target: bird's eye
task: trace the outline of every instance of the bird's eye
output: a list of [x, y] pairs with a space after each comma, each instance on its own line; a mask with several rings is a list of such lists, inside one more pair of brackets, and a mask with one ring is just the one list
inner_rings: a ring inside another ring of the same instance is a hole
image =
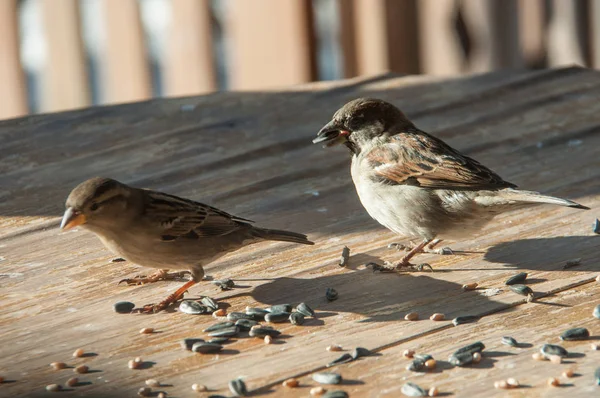
[[91, 207], [90, 205], [90, 210], [93, 211], [94, 211], [98, 210], [99, 206], [97, 203], [92, 203]]

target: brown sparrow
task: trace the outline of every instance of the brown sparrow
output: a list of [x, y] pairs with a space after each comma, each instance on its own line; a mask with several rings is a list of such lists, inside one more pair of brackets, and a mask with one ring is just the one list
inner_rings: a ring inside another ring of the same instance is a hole
[[498, 175], [475, 160], [462, 154], [439, 139], [420, 130], [394, 105], [378, 99], [359, 98], [344, 105], [319, 132], [313, 143], [325, 142], [327, 147], [343, 143], [352, 153], [351, 173], [359, 198], [370, 216], [395, 233], [423, 240], [402, 258], [395, 268], [412, 267], [409, 261], [416, 253], [424, 251], [427, 245], [435, 245], [442, 239], [458, 239], [467, 237], [479, 230], [499, 213], [516, 208], [538, 204], [552, 204], [582, 209], [589, 208], [568, 200], [544, 195], [537, 192], [517, 190], [515, 185], [504, 180]]
[[298, 243], [312, 245], [305, 235], [292, 232], [255, 227], [250, 220], [234, 216], [208, 205], [164, 193], [132, 187], [108, 178], [92, 178], [78, 185], [70, 194], [66, 202], [66, 208], [60, 228], [66, 230], [80, 225], [95, 233], [107, 248], [119, 256], [139, 265], [160, 269], [158, 276], [147, 278], [144, 282], [153, 282], [164, 276], [165, 268], [191, 271], [192, 279], [159, 304], [145, 306], [141, 312], [156, 312], [179, 300], [190, 287], [202, 280], [204, 273], [203, 266], [224, 255], [247, 245], [267, 240]]

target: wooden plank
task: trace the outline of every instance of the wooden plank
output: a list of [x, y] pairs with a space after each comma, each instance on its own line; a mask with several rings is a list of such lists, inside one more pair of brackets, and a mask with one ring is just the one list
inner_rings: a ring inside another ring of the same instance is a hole
[[394, 1], [382, 0], [354, 0], [354, 6], [356, 10], [354, 24], [356, 31], [356, 47], [358, 62], [358, 73], [362, 75], [372, 75], [390, 71], [401, 73], [417, 73], [419, 69], [418, 46], [418, 35], [416, 23], [416, 2], [412, 0], [398, 0]]
[[[76, 393], [132, 394], [151, 376], [173, 386], [165, 389], [171, 395], [188, 396], [191, 383], [202, 383], [223, 392], [229, 379], [243, 375], [252, 390], [319, 367], [332, 358], [324, 347], [335, 342], [348, 346], [383, 347], [430, 333], [446, 323], [401, 321], [406, 312], [414, 309], [425, 315], [440, 311], [451, 317], [467, 313], [479, 314], [521, 304], [524, 299], [505, 290], [493, 297], [461, 292], [462, 284], [476, 280], [485, 288], [502, 288], [502, 281], [518, 269], [541, 281], [532, 286], [542, 295], [595, 277], [597, 244], [590, 230], [590, 212], [544, 207], [502, 215], [473, 240], [450, 244], [454, 249], [479, 252], [455, 256], [422, 256], [439, 272], [408, 275], [377, 275], [362, 267], [368, 261], [396, 260], [402, 255], [384, 248], [398, 238], [370, 220], [358, 201], [349, 177], [349, 162], [343, 149], [324, 150], [307, 143], [343, 101], [366, 94], [387, 99], [403, 107], [420, 127], [437, 134], [525, 188], [567, 196], [594, 208], [600, 203], [596, 182], [600, 171], [600, 138], [597, 134], [600, 79], [598, 72], [574, 69], [528, 73], [502, 73], [445, 81], [424, 77], [363, 79], [340, 83], [311, 85], [312, 89], [257, 93], [223, 93], [205, 97], [164, 100], [40, 117], [0, 125], [1, 149], [20, 154], [11, 162], [0, 162], [0, 185], [8, 187], [0, 207], [2, 227], [3, 291], [0, 319], [3, 341], [0, 356], [12, 366], [0, 368], [0, 373], [19, 382], [3, 385], [13, 394], [42, 389], [45, 384], [63, 380], [68, 373], [53, 373], [46, 364], [51, 361], [86, 362], [101, 373], [81, 377], [93, 384], [79, 387]], [[63, 199], [72, 186], [99, 171], [121, 180], [202, 200], [271, 228], [287, 228], [308, 233], [318, 244], [310, 248], [272, 243], [245, 248], [210, 266], [207, 272], [215, 278], [231, 276], [243, 287], [231, 292], [219, 292], [207, 282], [191, 289], [190, 296], [211, 295], [233, 310], [284, 302], [308, 301], [321, 315], [302, 326], [281, 325], [285, 337], [280, 344], [266, 346], [261, 341], [242, 338], [228, 346], [225, 355], [202, 357], [179, 350], [178, 339], [200, 333], [214, 319], [166, 312], [147, 317], [113, 315], [110, 304], [123, 298], [139, 303], [151, 302], [174, 289], [171, 283], [128, 288], [114, 284], [138, 270], [130, 264], [106, 264], [111, 257], [92, 234], [81, 232], [57, 234], [56, 227]], [[138, 355], [157, 364], [140, 372], [128, 371], [126, 361]], [[344, 244], [352, 249], [351, 265], [345, 270], [335, 265]], [[78, 346], [97, 352], [98, 356], [75, 361], [69, 355]], [[325, 287], [336, 287], [341, 298], [329, 304], [323, 297]], [[565, 260], [582, 257], [582, 266], [560, 271]], [[136, 332], [147, 325], [162, 333], [143, 337]], [[43, 150], [50, 139], [61, 151]], [[195, 111], [181, 113], [181, 105], [195, 105]], [[63, 334], [64, 345], [57, 344], [56, 329]], [[25, 343], [32, 354], [22, 353]], [[23, 341], [22, 330], [31, 331]]]
[[316, 79], [316, 70], [311, 2], [307, 0], [284, 1], [257, 0], [250, 2], [239, 0], [232, 0], [230, 6], [230, 13], [225, 24], [225, 28], [231, 39], [229, 50], [231, 58], [229, 74], [232, 88], [246, 90], [282, 86], [306, 82]]
[[102, 2], [103, 6], [106, 37], [105, 53], [102, 58], [104, 70], [104, 76], [103, 87], [105, 87], [103, 102], [108, 103], [119, 103], [137, 101], [152, 97], [152, 87], [144, 36], [137, 0], [106, 0]]
[[43, 74], [42, 111], [50, 112], [85, 107], [91, 103], [90, 91], [87, 70], [86, 57], [80, 23], [80, 15], [79, 2], [75, 0], [64, 0], [60, 1], [44, 0], [41, 4], [46, 37], [48, 62]]
[[0, 119], [12, 118], [25, 115], [28, 111], [27, 98], [27, 88], [20, 60], [20, 48], [18, 28], [18, 9], [16, 0], [7, 0], [0, 3], [0, 80], [3, 86], [3, 94], [0, 98]]
[[214, 63], [211, 13], [209, 0], [173, 0], [172, 5], [172, 14], [167, 55], [163, 61], [165, 76], [165, 93], [170, 96], [184, 96], [204, 93], [214, 91], [217, 87], [215, 67]]
[[422, 72], [431, 75], [441, 75], [445, 76], [458, 74], [464, 69], [465, 59], [464, 52], [460, 45], [458, 34], [453, 26], [457, 11], [457, 3], [452, 0], [420, 0], [418, 10], [418, 23], [420, 42], [420, 60]]

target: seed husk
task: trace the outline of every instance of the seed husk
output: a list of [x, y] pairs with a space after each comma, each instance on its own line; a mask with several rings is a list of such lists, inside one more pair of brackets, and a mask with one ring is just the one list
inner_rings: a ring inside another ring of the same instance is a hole
[[270, 313], [277, 313], [286, 312], [291, 313], [292, 309], [293, 308], [291, 304], [278, 304], [267, 308], [266, 310]]
[[547, 383], [549, 386], [556, 387], [560, 386], [560, 382], [558, 378], [552, 377], [548, 379]]
[[449, 362], [454, 366], [462, 367], [470, 364], [473, 363], [474, 359], [473, 354], [469, 352], [461, 352], [463, 353], [453, 354], [449, 357]]
[[371, 355], [371, 354], [370, 350], [367, 349], [362, 347], [358, 347], [354, 349], [351, 355], [354, 360], [358, 359], [358, 358]]
[[334, 344], [327, 347], [326, 350], [332, 352], [342, 351], [343, 350], [342, 346]]
[[507, 345], [513, 347], [518, 347], [518, 342], [513, 337], [507, 336], [503, 336], [501, 342], [502, 344]]
[[521, 272], [509, 278], [505, 281], [505, 285], [510, 285], [523, 284], [527, 278], [528, 274], [529, 273], [523, 272]]
[[51, 384], [46, 386], [46, 390], [51, 392], [55, 392], [60, 391], [62, 390], [62, 386], [58, 384]]
[[563, 269], [568, 269], [577, 266], [581, 264], [581, 258], [575, 258], [577, 259], [570, 260], [565, 263], [563, 267]]
[[138, 332], [141, 334], [152, 334], [154, 332], [154, 328], [149, 327], [147, 328], [143, 328]]
[[464, 324], [473, 323], [478, 321], [480, 317], [478, 316], [470, 315], [466, 315], [468, 316], [461, 316], [457, 317], [452, 320], [453, 325], [456, 326]]
[[266, 315], [265, 316], [265, 321], [271, 323], [281, 323], [289, 320], [290, 316], [290, 312], [272, 312]]
[[73, 378], [69, 378], [65, 383], [68, 387], [74, 387], [78, 385], [79, 383], [79, 379], [76, 377], [71, 377]]
[[143, 387], [139, 389], [137, 393], [138, 396], [147, 397], [151, 395], [152, 391], [153, 390], [149, 387]]
[[160, 387], [160, 385], [161, 385], [159, 381], [155, 379], [147, 379], [145, 382], [146, 385], [150, 387], [154, 387], [155, 388]]
[[439, 395], [439, 391], [437, 387], [434, 386], [429, 389], [428, 394], [429, 397], [435, 397]]
[[218, 308], [218, 304], [211, 298], [207, 296], [206, 296], [201, 299], [201, 303], [205, 306], [212, 310], [212, 311], [216, 311]]
[[229, 337], [215, 337], [207, 341], [208, 343], [215, 344], [222, 344], [228, 341], [229, 339]]
[[327, 364], [328, 365], [325, 366], [330, 367], [341, 364], [346, 363], [353, 361], [353, 358], [351, 354], [347, 353], [345, 353], [333, 361]]
[[413, 358], [415, 354], [415, 351], [411, 349], [407, 349], [403, 352], [403, 356], [407, 358]]
[[235, 287], [235, 285], [234, 281], [228, 278], [224, 279], [211, 281], [211, 283], [217, 286], [222, 290], [230, 290]]
[[125, 301], [120, 301], [114, 304], [113, 303], [113, 308], [116, 313], [125, 314], [131, 313], [131, 311], [135, 308], [135, 304], [131, 302]]
[[310, 393], [311, 396], [320, 396], [326, 393], [327, 390], [321, 386], [319, 386], [311, 388]]
[[478, 285], [479, 284], [475, 282], [471, 282], [473, 283], [464, 284], [461, 289], [464, 291], [471, 291], [476, 289]]
[[600, 367], [596, 369], [594, 374], [595, 384], [599, 386], [600, 386]]
[[435, 321], [441, 321], [445, 319], [445, 315], [441, 313], [433, 313], [435, 314], [431, 315], [430, 320]]
[[281, 384], [285, 387], [290, 388], [294, 388], [298, 386], [299, 385], [299, 381], [298, 380], [294, 378], [291, 378], [286, 380]]
[[600, 319], [600, 305], [598, 305], [594, 308], [593, 312], [593, 316], [598, 319]]
[[254, 326], [256, 327], [251, 328], [249, 335], [252, 337], [263, 338], [266, 336], [276, 337], [280, 335], [281, 333], [280, 331], [262, 326], [258, 327]]
[[65, 369], [67, 366], [67, 364], [63, 362], [53, 362], [49, 365], [52, 367], [56, 370], [58, 370]]
[[597, 218], [593, 224], [593, 232], [596, 234], [600, 234], [600, 220], [598, 219]]
[[83, 357], [85, 353], [83, 349], [79, 348], [80, 349], [75, 350], [72, 356], [75, 357]]
[[564, 341], [569, 341], [584, 340], [588, 339], [590, 335], [589, 331], [585, 328], [579, 327], [580, 328], [575, 328], [569, 329], [564, 332], [560, 335], [560, 339]]
[[547, 358], [551, 355], [557, 355], [561, 357], [567, 357], [568, 355], [568, 351], [564, 348], [560, 346], [551, 344], [544, 344], [540, 349], [540, 353], [546, 357]]
[[316, 382], [320, 383], [321, 384], [326, 384], [333, 385], [338, 384], [342, 381], [342, 377], [340, 374], [332, 372], [318, 372], [320, 373], [316, 373], [312, 374], [312, 379]]
[[464, 353], [466, 352], [472, 354], [476, 352], [480, 352], [484, 350], [485, 349], [485, 345], [481, 342], [477, 341], [479, 342], [476, 342], [460, 348], [453, 353], [453, 355]]
[[84, 374], [84, 373], [88, 373], [89, 369], [89, 367], [85, 365], [79, 365], [73, 369], [75, 373]]
[[240, 319], [235, 322], [235, 326], [237, 326], [238, 327], [240, 331], [248, 331], [250, 330], [252, 326], [258, 325], [258, 322], [253, 320], [245, 319]]
[[180, 341], [180, 343], [181, 347], [185, 350], [191, 351], [192, 350], [192, 346], [196, 343], [203, 342], [205, 342], [205, 340], [200, 338], [187, 338]]
[[419, 316], [417, 312], [411, 312], [407, 314], [406, 314], [404, 318], [405, 320], [410, 321], [415, 321], [419, 319]]
[[222, 350], [223, 346], [219, 344], [211, 343], [195, 343], [192, 347], [192, 351], [197, 353], [206, 354], [218, 352]]
[[296, 311], [299, 313], [300, 313], [306, 317], [315, 317], [315, 313], [313, 309], [309, 307], [306, 303], [301, 303], [296, 307]]
[[243, 380], [238, 378], [238, 379], [231, 380], [228, 385], [231, 392], [236, 396], [247, 396], [248, 394], [247, 388]]
[[341, 257], [338, 265], [341, 267], [345, 267], [347, 266], [350, 254], [350, 249], [346, 246], [345, 246], [342, 251]]
[[241, 319], [254, 320], [254, 316], [253, 315], [249, 315], [245, 313], [241, 312], [232, 312], [228, 314], [227, 313], [227, 318], [229, 321], [236, 322], [236, 321]]
[[332, 390], [334, 391], [329, 391], [325, 393], [322, 397], [325, 398], [347, 398], [350, 396], [345, 391], [341, 390]]
[[405, 395], [411, 397], [423, 397], [427, 396], [427, 392], [422, 388], [416, 384], [411, 382], [406, 382], [402, 387], [401, 392]]
[[289, 319], [290, 322], [295, 325], [300, 325], [304, 324], [305, 319], [303, 314], [302, 314], [298, 312], [295, 312], [290, 314]]
[[204, 385], [199, 384], [195, 383], [194, 385], [193, 383], [191, 387], [193, 391], [199, 392], [203, 392], [208, 391], [207, 387]]
[[523, 296], [528, 296], [533, 295], [533, 293], [532, 289], [528, 286], [521, 284], [515, 284], [509, 286], [510, 290], [511, 290], [516, 293]]
[[226, 322], [222, 322], [215, 324], [214, 324], [203, 330], [203, 332], [210, 332], [227, 328], [231, 327], [235, 325], [235, 323], [230, 321], [224, 321]]
[[197, 302], [192, 300], [185, 300], [181, 302], [178, 308], [179, 311], [186, 314], [197, 315], [210, 313], [211, 312], [208, 307], [204, 306]]
[[332, 301], [337, 300], [338, 296], [338, 292], [333, 288], [327, 288], [326, 291], [325, 295], [327, 300], [331, 302]]

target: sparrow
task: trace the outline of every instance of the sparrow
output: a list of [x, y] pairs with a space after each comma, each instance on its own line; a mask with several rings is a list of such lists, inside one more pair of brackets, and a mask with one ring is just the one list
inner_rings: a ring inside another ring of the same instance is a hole
[[132, 187], [109, 178], [98, 177], [87, 180], [73, 189], [66, 201], [66, 209], [61, 224], [61, 229], [66, 230], [79, 226], [96, 234], [105, 246], [115, 254], [136, 264], [159, 269], [158, 273], [144, 281], [153, 282], [165, 276], [166, 269], [190, 270], [191, 279], [160, 303], [146, 305], [140, 311], [146, 313], [157, 312], [178, 301], [189, 288], [203, 279], [205, 265], [226, 254], [245, 246], [263, 241], [278, 241], [314, 245], [304, 234], [279, 230], [260, 228], [252, 225], [253, 221], [232, 215], [211, 206], [165, 193]]
[[325, 143], [325, 148], [343, 143], [352, 153], [351, 174], [360, 201], [371, 217], [390, 230], [398, 234], [421, 240], [395, 265], [387, 268], [398, 270], [407, 267], [415, 268], [409, 261], [418, 253], [432, 247], [443, 239], [463, 239], [479, 231], [498, 214], [512, 209], [541, 204], [550, 204], [582, 209], [589, 208], [569, 200], [544, 195], [537, 192], [518, 190], [515, 184], [505, 181], [497, 174], [477, 161], [464, 155], [441, 140], [419, 129], [394, 105], [379, 99], [361, 98], [346, 103], [318, 133], [312, 143]]

